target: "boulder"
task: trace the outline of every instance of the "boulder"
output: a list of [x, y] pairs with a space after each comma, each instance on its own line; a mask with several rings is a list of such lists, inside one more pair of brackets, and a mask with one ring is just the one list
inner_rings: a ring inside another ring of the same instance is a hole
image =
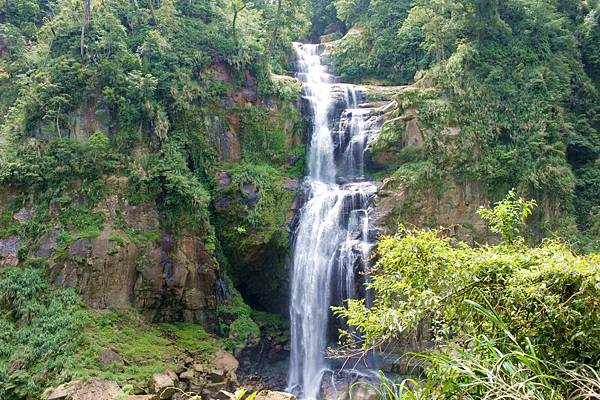
[[296, 396], [292, 394], [285, 392], [279, 391], [263, 390], [258, 392], [254, 400], [296, 400]]
[[125, 364], [121, 356], [113, 350], [111, 349], [105, 349], [100, 355], [100, 361], [103, 366], [107, 366], [112, 364], [123, 365]]
[[255, 184], [246, 183], [241, 186], [241, 190], [243, 194], [243, 198], [241, 200], [242, 204], [250, 206], [255, 206], [258, 201], [258, 189]]
[[188, 382], [188, 391], [189, 391], [193, 393], [200, 393], [206, 384], [206, 382], [203, 377], [196, 376], [191, 380], [185, 382]]
[[227, 382], [219, 382], [217, 383], [209, 383], [205, 385], [202, 389], [202, 398], [207, 399], [216, 399], [225, 400], [229, 398], [228, 396], [220, 392], [228, 388]]
[[372, 384], [360, 383], [362, 384], [352, 385], [350, 392], [350, 400], [379, 400], [380, 396], [376, 388]]
[[202, 373], [206, 371], [207, 369], [204, 364], [200, 363], [194, 363], [193, 366], [194, 371]]
[[20, 238], [16, 236], [12, 236], [4, 239], [0, 239], [0, 267], [16, 266], [18, 263], [17, 250], [21, 242]]
[[166, 371], [168, 372], [158, 374], [154, 374], [151, 378], [149, 382], [150, 391], [158, 395], [162, 399], [167, 399], [171, 397], [175, 392], [175, 385], [177, 381], [176, 375], [170, 371]]
[[194, 370], [188, 370], [180, 374], [179, 378], [182, 380], [191, 380], [194, 378], [195, 372]]
[[231, 177], [227, 171], [220, 171], [215, 174], [218, 182], [217, 186], [217, 190], [223, 190], [230, 186], [232, 181]]
[[224, 197], [214, 201], [214, 206], [217, 211], [227, 211], [231, 206], [231, 199], [227, 198], [228, 197]]
[[13, 215], [14, 219], [21, 223], [24, 223], [32, 219], [33, 214], [32, 209], [29, 207], [23, 207], [20, 211]]
[[95, 379], [88, 381], [84, 381], [82, 380], [71, 382], [61, 385], [51, 392], [47, 399], [48, 400], [116, 400], [122, 393], [117, 383], [110, 381]]
[[214, 382], [220, 382], [221, 379], [227, 382], [232, 382], [237, 384], [237, 377], [236, 373], [239, 366], [239, 362], [232, 354], [222, 350], [218, 350], [214, 355], [212, 361], [211, 377]]

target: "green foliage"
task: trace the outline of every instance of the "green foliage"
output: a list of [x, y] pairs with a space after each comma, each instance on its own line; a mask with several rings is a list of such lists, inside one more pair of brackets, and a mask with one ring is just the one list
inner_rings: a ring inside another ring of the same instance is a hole
[[343, 22], [338, 19], [335, 4], [335, 2], [330, 0], [311, 0], [311, 24], [309, 36], [309, 41], [318, 43], [320, 36], [331, 34], [337, 32], [343, 32], [346, 28]]
[[23, 399], [36, 398], [47, 385], [58, 381], [66, 376], [66, 370], [72, 367], [74, 361], [73, 356], [81, 340], [82, 325], [86, 320], [86, 313], [82, 310], [78, 297], [73, 291], [65, 289], [53, 289], [47, 282], [46, 278], [39, 270], [9, 268], [0, 272], [0, 322], [1, 328], [0, 353], [0, 398]]
[[512, 189], [504, 199], [496, 203], [493, 209], [488, 209], [481, 207], [478, 211], [478, 215], [488, 224], [489, 228], [492, 232], [499, 233], [504, 241], [510, 244], [515, 242], [515, 240], [519, 240], [520, 228], [525, 225], [525, 221], [531, 214], [534, 208], [537, 204], [535, 200], [531, 200], [527, 201], [517, 195]]
[[591, 365], [568, 363], [563, 365], [551, 363], [528, 341], [522, 345], [514, 340], [514, 336], [504, 322], [491, 309], [471, 302], [475, 312], [482, 314], [498, 327], [503, 340], [499, 342], [485, 335], [472, 336], [462, 346], [455, 343], [443, 345], [439, 351], [431, 351], [413, 356], [428, 369], [423, 380], [407, 379], [399, 383], [395, 383], [381, 374], [381, 383], [378, 389], [381, 398], [402, 400], [464, 398], [564, 400], [569, 399], [592, 399], [600, 386], [600, 377]]
[[[340, 15], [359, 28], [359, 33], [349, 35], [334, 48], [334, 66], [343, 79], [354, 81], [376, 80], [395, 83], [410, 83], [415, 72], [424, 70], [422, 77], [413, 87], [401, 91], [396, 98], [398, 109], [388, 114], [388, 121], [374, 147], [375, 154], [387, 154], [386, 165], [397, 168], [415, 154], [406, 149], [406, 121], [414, 113], [424, 141], [417, 156], [433, 162], [438, 169], [453, 179], [482, 182], [490, 198], [498, 199], [512, 187], [542, 202], [543, 235], [569, 231], [566, 221], [576, 217], [578, 229], [589, 229], [590, 210], [599, 203], [596, 176], [600, 137], [598, 133], [598, 78], [595, 52], [598, 33], [598, 2], [566, 6], [565, 2], [513, 1], [437, 0], [404, 2], [371, 1], [366, 5], [357, 3], [354, 9], [358, 16], [348, 18], [351, 2], [339, 1]], [[559, 215], [552, 217], [544, 215], [557, 208]], [[436, 190], [437, 181], [427, 187]]]
[[[231, 177], [231, 185], [218, 195], [230, 196], [237, 200], [228, 211], [222, 215], [222, 222], [227, 230], [220, 233], [227, 238], [227, 243], [236, 243], [237, 248], [245, 243], [250, 244], [259, 240], [264, 243], [269, 242], [274, 235], [280, 234], [284, 227], [286, 219], [286, 210], [285, 205], [290, 204], [292, 199], [292, 194], [282, 187], [287, 176], [280, 171], [267, 165], [243, 164], [235, 164], [226, 170]], [[242, 237], [238, 237], [240, 232], [237, 226], [244, 229]], [[254, 200], [248, 196], [257, 196]], [[282, 243], [288, 239], [281, 238]], [[257, 234], [255, 238], [252, 234]]]
[[105, 220], [102, 212], [92, 210], [87, 206], [80, 204], [71, 204], [60, 213], [58, 219], [61, 224], [68, 230], [86, 230], [88, 229], [100, 231]]
[[411, 5], [411, 1], [405, 0], [400, 1], [390, 0], [365, 0], [355, 1], [339, 0], [335, 2], [338, 12], [338, 16], [345, 21], [359, 26], [361, 33], [350, 35], [338, 45], [334, 53], [334, 67], [343, 79], [354, 81], [369, 79], [395, 84], [410, 82], [417, 70], [425, 68], [429, 65], [430, 60], [423, 50], [419, 46], [423, 35], [415, 28], [408, 29], [407, 34], [396, 37], [399, 31]]
[[[346, 308], [335, 308], [334, 313], [345, 318], [358, 335], [352, 331], [341, 332], [347, 346], [368, 349], [385, 346], [425, 326], [438, 344], [437, 349], [417, 354], [405, 354], [423, 367], [424, 373], [417, 379], [410, 378], [395, 383], [384, 376], [377, 390], [381, 398], [402, 400], [467, 398], [514, 399], [590, 399], [600, 386], [596, 370], [600, 361], [598, 350], [600, 336], [594, 322], [600, 317], [597, 282], [600, 278], [600, 259], [597, 254], [578, 256], [561, 242], [547, 242], [538, 247], [531, 248], [518, 241], [495, 246], [473, 247], [442, 237], [439, 231], [409, 231], [401, 228], [397, 235], [383, 238], [377, 248], [378, 257], [367, 286], [374, 291], [374, 304], [367, 308], [362, 300], [350, 300]], [[512, 191], [494, 210], [485, 210], [500, 232], [508, 228], [506, 235], [515, 235], [534, 203], [518, 199]]]
[[468, 300], [484, 304], [493, 304], [496, 316], [512, 329], [515, 341], [523, 345], [528, 340], [551, 362], [597, 362], [600, 337], [594, 326], [600, 312], [597, 283], [600, 267], [597, 255], [577, 256], [566, 246], [557, 242], [548, 242], [539, 247], [530, 248], [520, 244], [492, 246], [474, 248], [442, 238], [437, 231], [413, 231], [401, 230], [397, 235], [383, 238], [378, 245], [378, 259], [368, 285], [376, 294], [371, 308], [367, 308], [362, 300], [350, 300], [347, 308], [337, 308], [336, 313], [346, 318], [365, 338], [364, 346], [369, 347], [414, 331], [424, 319], [430, 320], [433, 327], [433, 334], [439, 339], [460, 343], [464, 335], [483, 335], [500, 341], [498, 327], [480, 314], [471, 312]]
[[240, 134], [242, 152], [242, 156], [247, 160], [253, 162], [272, 162], [276, 164], [280, 164], [286, 161], [287, 150], [291, 136], [287, 134], [283, 126], [273, 126], [268, 122], [271, 118], [269, 110], [257, 108], [247, 108], [241, 111]]
[[162, 144], [160, 152], [151, 156], [148, 165], [148, 175], [144, 178], [147, 185], [160, 193], [162, 200], [161, 206], [167, 213], [167, 222], [174, 225], [178, 218], [183, 218], [182, 211], [189, 212], [196, 218], [178, 221], [184, 224], [206, 226], [208, 222], [208, 209], [209, 193], [202, 181], [189, 169], [184, 148], [185, 142], [181, 135], [173, 134]]
[[[45, 388], [72, 379], [100, 378], [114, 380], [123, 385], [127, 384], [144, 385], [151, 375], [175, 367], [175, 357], [181, 357], [187, 351], [199, 351], [208, 361], [213, 353], [222, 347], [219, 341], [197, 325], [186, 323], [165, 323], [151, 325], [134, 312], [90, 312], [83, 309], [77, 296], [72, 290], [52, 288], [40, 270], [10, 268], [0, 272], [0, 325], [2, 329], [0, 336], [0, 397], [15, 399], [38, 398]], [[125, 361], [124, 365], [114, 364], [104, 366], [101, 362], [101, 353], [108, 350], [114, 351]]]
[[227, 338], [227, 345], [231, 350], [236, 351], [244, 348], [252, 344], [256, 344], [260, 337], [260, 328], [252, 318], [252, 309], [245, 303], [240, 294], [236, 291], [231, 299], [224, 303], [219, 305], [217, 311], [222, 332]]
[[[221, 347], [220, 343], [197, 325], [186, 323], [164, 323], [153, 325], [149, 324], [139, 315], [134, 312], [110, 312], [91, 313], [85, 328], [82, 344], [74, 355], [75, 361], [70, 373], [74, 379], [80, 378], [97, 377], [104, 379], [114, 380], [120, 384], [145, 385], [151, 375], [175, 367], [175, 357], [182, 356], [186, 350], [201, 352], [207, 359]], [[100, 361], [101, 353], [110, 349], [117, 353], [126, 363], [122, 365], [116, 364], [102, 365]]]
[[253, 310], [252, 313], [252, 318], [260, 328], [263, 335], [278, 341], [286, 341], [289, 337], [289, 322], [280, 315], [261, 311]]

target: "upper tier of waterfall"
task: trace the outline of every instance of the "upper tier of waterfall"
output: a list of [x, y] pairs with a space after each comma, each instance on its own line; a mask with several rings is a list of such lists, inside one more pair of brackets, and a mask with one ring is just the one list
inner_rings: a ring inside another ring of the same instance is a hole
[[304, 184], [307, 200], [301, 209], [298, 225], [294, 235], [291, 301], [291, 355], [288, 387], [307, 400], [314, 400], [319, 396], [323, 374], [329, 369], [323, 353], [328, 345], [328, 329], [331, 317], [330, 308], [332, 304], [341, 304], [345, 299], [360, 295], [359, 287], [362, 283], [359, 272], [364, 270], [368, 255], [373, 246], [369, 233], [369, 204], [377, 189], [365, 176], [365, 157], [368, 145], [381, 128], [381, 118], [372, 114], [372, 109], [359, 107], [363, 91], [354, 85], [337, 83], [322, 60], [322, 46], [311, 44], [295, 44], [298, 71], [297, 76], [304, 84], [304, 97], [309, 106], [312, 125], [307, 161], [308, 172]]

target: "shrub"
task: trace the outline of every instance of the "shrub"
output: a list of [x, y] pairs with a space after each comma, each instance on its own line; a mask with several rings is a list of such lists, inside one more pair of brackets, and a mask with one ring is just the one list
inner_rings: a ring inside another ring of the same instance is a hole
[[[571, 362], [594, 364], [600, 362], [600, 331], [595, 327], [600, 317], [600, 256], [596, 254], [581, 256], [573, 253], [568, 246], [557, 241], [548, 241], [537, 247], [528, 247], [518, 240], [519, 228], [535, 203], [519, 198], [512, 192], [493, 209], [480, 211], [491, 223], [491, 227], [509, 239], [497, 246], [472, 247], [441, 236], [439, 231], [408, 230], [401, 227], [397, 235], [384, 237], [379, 243], [377, 249], [378, 259], [372, 271], [367, 287], [375, 292], [373, 304], [369, 309], [362, 300], [349, 300], [346, 308], [334, 308], [335, 313], [345, 318], [363, 337], [362, 348], [376, 347], [405, 333], [415, 331], [424, 319], [431, 320], [433, 328], [431, 333], [437, 341], [461, 344], [465, 337], [485, 337], [501, 343], [506, 337], [524, 348], [530, 344], [545, 355], [545, 360], [557, 364]], [[473, 313], [471, 307], [473, 302], [488, 305], [494, 314]], [[355, 336], [345, 331], [344, 336], [352, 347]], [[503, 335], [507, 325], [512, 329], [514, 336]]]
[[59, 381], [74, 361], [73, 356], [81, 339], [83, 325], [86, 320], [86, 314], [82, 309], [77, 295], [70, 289], [55, 289], [49, 286], [44, 275], [39, 270], [10, 268], [0, 272], [0, 324], [1, 328], [0, 353], [0, 398], [21, 399], [37, 398], [43, 389], [48, 385]]

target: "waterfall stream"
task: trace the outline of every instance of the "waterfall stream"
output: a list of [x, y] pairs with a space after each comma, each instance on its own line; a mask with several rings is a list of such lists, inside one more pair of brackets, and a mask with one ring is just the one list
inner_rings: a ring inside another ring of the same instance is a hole
[[296, 43], [298, 78], [304, 83], [304, 99], [309, 105], [312, 127], [307, 159], [308, 174], [303, 185], [307, 200], [301, 210], [297, 229], [294, 236], [292, 284], [290, 305], [291, 327], [291, 355], [288, 388], [306, 400], [315, 400], [319, 396], [323, 375], [329, 368], [324, 352], [329, 342], [328, 333], [331, 322], [330, 305], [341, 305], [345, 299], [358, 297], [362, 289], [360, 271], [365, 269], [368, 256], [374, 244], [369, 234], [369, 204], [376, 191], [375, 185], [364, 176], [366, 148], [380, 130], [381, 117], [371, 115], [372, 109], [360, 106], [363, 90], [353, 85], [336, 83], [335, 77], [330, 74], [321, 57], [322, 45]]

